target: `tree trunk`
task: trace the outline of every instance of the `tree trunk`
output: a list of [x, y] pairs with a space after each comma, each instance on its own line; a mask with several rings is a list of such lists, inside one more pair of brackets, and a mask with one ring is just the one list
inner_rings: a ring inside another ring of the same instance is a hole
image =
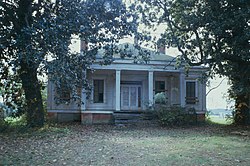
[[18, 5], [17, 12], [18, 19], [18, 23], [13, 25], [16, 25], [16, 31], [22, 41], [18, 49], [18, 54], [20, 50], [20, 76], [22, 83], [22, 87], [24, 91], [26, 103], [27, 121], [27, 125], [31, 127], [40, 127], [44, 125], [44, 113], [42, 99], [41, 90], [41, 86], [37, 77], [37, 69], [40, 63], [33, 56], [29, 51], [29, 49], [32, 50], [32, 35], [25, 29], [28, 28], [28, 29], [33, 25], [32, 13], [34, 9], [32, 4], [34, 0], [21, 0], [17, 1]]
[[44, 124], [44, 112], [42, 99], [41, 90], [41, 86], [37, 77], [37, 73], [36, 68], [31, 68], [27, 67], [24, 65], [22, 65], [21, 70], [21, 75], [20, 75], [22, 82], [22, 86], [24, 90], [25, 94], [26, 104], [27, 104], [26, 108], [27, 114], [27, 125], [30, 127], [42, 127]]
[[249, 101], [250, 99], [248, 94], [244, 95], [238, 95], [235, 101], [235, 109], [236, 109], [234, 118], [235, 124], [240, 125], [246, 125], [250, 124], [250, 112]]

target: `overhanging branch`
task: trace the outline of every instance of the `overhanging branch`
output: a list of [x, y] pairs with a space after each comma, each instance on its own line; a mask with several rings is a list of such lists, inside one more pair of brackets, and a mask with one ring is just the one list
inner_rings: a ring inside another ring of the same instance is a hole
[[206, 94], [206, 96], [212, 91], [218, 88], [223, 82], [226, 78], [225, 78], [223, 79], [222, 79], [220, 83], [216, 86], [210, 89]]

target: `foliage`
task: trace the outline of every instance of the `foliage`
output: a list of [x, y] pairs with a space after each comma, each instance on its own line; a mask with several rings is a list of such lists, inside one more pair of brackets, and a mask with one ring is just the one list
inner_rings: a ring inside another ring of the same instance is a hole
[[196, 113], [194, 109], [190, 109], [188, 110], [185, 108], [177, 106], [173, 106], [169, 108], [163, 105], [159, 107], [158, 107], [156, 111], [157, 111], [157, 114], [160, 124], [164, 126], [178, 126], [190, 124], [195, 124], [196, 122]]
[[[103, 47], [105, 50], [105, 55], [102, 59], [101, 64], [109, 64], [112, 60], [112, 54], [115, 46], [121, 38], [127, 35], [131, 35], [131, 32], [135, 30], [133, 15], [125, 10], [126, 8], [122, 1], [98, 0], [59, 0], [55, 1], [45, 0], [40, 0], [36, 1], [30, 0], [16, 0], [12, 1], [1, 1], [0, 4], [0, 42], [0, 71], [1, 85], [8, 85], [2, 94], [9, 103], [13, 103], [20, 110], [24, 108], [27, 113], [27, 119], [28, 125], [32, 127], [43, 126], [44, 122], [44, 109], [41, 92], [42, 88], [42, 82], [38, 79], [37, 75], [49, 75], [50, 80], [54, 82], [57, 87], [61, 87], [62, 82], [66, 82], [66, 84], [71, 91], [72, 99], [79, 101], [80, 97], [79, 93], [79, 89], [90, 89], [89, 83], [85, 78], [83, 70], [89, 69], [91, 64], [96, 60], [95, 56], [99, 48]], [[75, 35], [88, 43], [88, 48], [80, 53], [74, 52], [68, 48]], [[20, 97], [25, 97], [25, 100], [14, 100], [18, 92]], [[22, 103], [18, 103], [25, 101], [25, 108]], [[12, 94], [11, 97], [6, 95]], [[11, 92], [7, 90], [11, 88]]]
[[248, 0], [235, 1], [231, 0], [221, 0], [217, 1], [203, 0], [141, 0], [141, 4], [135, 5], [141, 14], [142, 22], [143, 24], [152, 29], [153, 29], [160, 25], [163, 29], [161, 37], [164, 40], [167, 47], [176, 47], [179, 51], [179, 59], [183, 64], [187, 63], [192, 66], [197, 65], [201, 65], [209, 67], [211, 69], [208, 75], [212, 77], [216, 74], [223, 75], [229, 78], [232, 84], [230, 94], [236, 101], [236, 109], [239, 115], [237, 123], [245, 124], [250, 122], [249, 110], [250, 79], [250, 57], [249, 50], [250, 28], [249, 24], [250, 16], [250, 4]]
[[3, 120], [1, 121], [0, 119], [0, 132], [7, 132], [18, 131], [18, 130], [20, 131], [24, 129], [26, 129], [26, 124], [27, 126], [26, 120], [26, 116], [24, 113], [22, 116], [16, 117], [7, 117]]
[[236, 109], [232, 111], [232, 115], [234, 116], [230, 117], [227, 118], [230, 120], [231, 117], [231, 120], [232, 120], [234, 124], [242, 124], [240, 125], [244, 124], [242, 125], [246, 124], [250, 124], [249, 119], [250, 117], [249, 106], [247, 106], [243, 103], [239, 103], [238, 107], [234, 108]]
[[15, 111], [11, 109], [2, 103], [0, 103], [0, 108], [1, 118], [5, 119], [4, 118], [4, 117], [9, 116]]
[[16, 76], [18, 75], [10, 74], [6, 80], [2, 80], [0, 83], [0, 95], [1, 95], [3, 99], [3, 103], [0, 103], [0, 109], [3, 109], [5, 115], [9, 116], [13, 116], [15, 117], [21, 115], [25, 112], [25, 100], [24, 93], [22, 87], [21, 80]]
[[16, 118], [12, 117], [9, 117], [5, 118], [5, 121], [11, 126], [25, 126], [26, 124], [26, 115], [22, 115], [22, 116]]
[[157, 93], [155, 96], [155, 103], [158, 104], [167, 104], [167, 98], [164, 92], [160, 92], [162, 93]]

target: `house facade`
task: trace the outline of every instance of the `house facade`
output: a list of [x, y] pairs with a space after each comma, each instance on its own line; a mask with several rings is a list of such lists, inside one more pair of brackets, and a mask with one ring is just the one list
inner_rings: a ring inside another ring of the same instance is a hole
[[188, 108], [193, 108], [197, 111], [197, 115], [201, 120], [205, 118], [206, 106], [206, 84], [200, 79], [205, 71], [206, 73], [206, 68], [198, 66], [192, 67], [189, 70], [187, 74], [183, 67], [176, 68], [175, 58], [160, 52], [150, 51], [150, 61], [147, 63], [134, 63], [133, 59], [127, 58], [123, 59], [116, 55], [112, 64], [104, 66], [97, 62], [92, 65], [90, 70], [86, 71], [86, 77], [91, 83], [93, 88], [90, 96], [87, 98], [84, 90], [81, 91], [81, 105], [71, 102], [68, 104], [55, 104], [55, 87], [52, 82], [48, 81], [48, 100], [47, 109], [50, 118], [54, 118], [58, 121], [80, 121], [84, 124], [105, 123], [113, 123], [113, 116], [115, 112], [129, 111], [138, 112], [146, 111], [152, 109], [155, 104], [157, 94], [161, 93], [165, 97], [167, 106], [171, 106], [176, 105]]

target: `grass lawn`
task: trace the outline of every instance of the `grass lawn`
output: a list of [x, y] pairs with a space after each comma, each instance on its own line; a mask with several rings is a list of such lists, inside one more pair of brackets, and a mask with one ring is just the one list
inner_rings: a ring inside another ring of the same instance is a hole
[[210, 115], [209, 117], [210, 121], [216, 123], [221, 124], [225, 124], [229, 125], [232, 124], [232, 120], [226, 118], [222, 118], [217, 116], [214, 116]]
[[138, 166], [151, 165], [221, 165], [241, 165], [246, 166], [250, 165], [250, 127], [239, 128], [223, 125], [205, 125], [196, 127], [178, 128], [165, 128], [155, 125], [109, 126], [102, 125], [92, 126], [85, 126], [78, 124], [68, 124], [66, 125], [55, 125], [31, 132], [23, 133], [12, 132], [7, 134], [0, 133], [0, 165], [134, 165]]

